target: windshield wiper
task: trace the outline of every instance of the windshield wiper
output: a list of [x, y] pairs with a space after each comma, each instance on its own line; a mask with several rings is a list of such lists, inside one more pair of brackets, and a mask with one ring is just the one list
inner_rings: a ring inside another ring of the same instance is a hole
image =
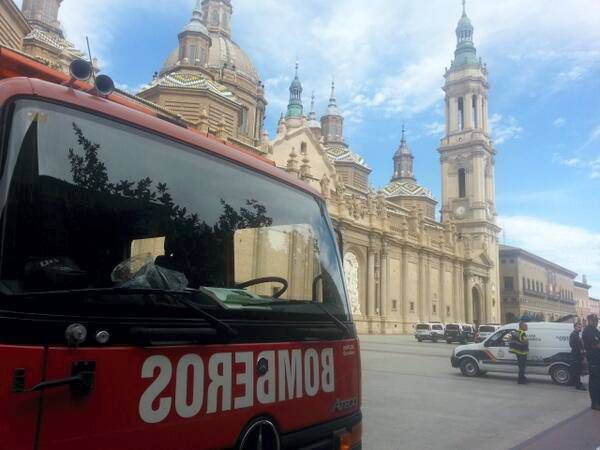
[[[333, 314], [322, 304], [317, 302], [305, 300], [281, 300], [277, 301], [273, 301], [265, 303], [260, 306], [269, 306], [292, 305], [312, 305], [317, 307], [328, 316], [335, 325], [343, 332], [345, 337], [352, 337], [352, 333], [345, 323], [344, 323]], [[253, 305], [250, 302], [249, 305]]]
[[218, 300], [200, 290], [189, 289], [183, 290], [171, 290], [163, 289], [141, 288], [110, 287], [112, 288], [95, 288], [75, 290], [49, 291], [20, 293], [12, 295], [8, 295], [8, 297], [29, 297], [59, 295], [98, 295], [107, 294], [130, 295], [157, 295], [168, 296], [174, 299], [179, 304], [198, 313], [208, 322], [216, 328], [224, 332], [230, 336], [235, 336], [239, 333], [235, 329], [220, 319], [214, 316], [190, 299], [190, 297], [200, 297], [209, 299], [214, 303], [224, 309]]

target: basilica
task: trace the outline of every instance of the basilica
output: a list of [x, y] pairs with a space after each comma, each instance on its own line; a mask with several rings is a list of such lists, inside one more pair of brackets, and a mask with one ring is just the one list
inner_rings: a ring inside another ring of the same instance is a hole
[[463, 11], [456, 30], [457, 47], [453, 59], [445, 74], [445, 134], [438, 149], [442, 182], [441, 215], [439, 221], [436, 216], [437, 202], [430, 190], [418, 183], [413, 168], [413, 157], [403, 130], [400, 145], [391, 159], [389, 184], [377, 192], [369, 184], [370, 169], [362, 156], [348, 145], [344, 136], [344, 118], [338, 107], [334, 84], [325, 114], [318, 120], [312, 99], [309, 113], [305, 115], [298, 69], [291, 84], [288, 111], [279, 121], [277, 134], [268, 147], [268, 156], [281, 168], [320, 189], [335, 224], [343, 235], [343, 254], [346, 283], [352, 310], [359, 333], [408, 333], [419, 321], [500, 323], [498, 236], [500, 230], [496, 224], [495, 197], [495, 151], [488, 130], [488, 93], [487, 68], [477, 55], [473, 39], [473, 27], [463, 7]]
[[[499, 284], [499, 250], [495, 203], [495, 151], [488, 129], [488, 74], [486, 66], [478, 56], [474, 43], [473, 26], [464, 8], [456, 29], [456, 49], [451, 63], [445, 74], [445, 132], [438, 149], [442, 184], [441, 198], [436, 200], [428, 188], [419, 184], [413, 169], [413, 155], [404, 133], [396, 151], [390, 150], [390, 181], [382, 190], [374, 190], [369, 181], [371, 170], [359, 151], [351, 147], [344, 136], [344, 116], [338, 105], [334, 83], [325, 113], [318, 117], [313, 97], [306, 113], [298, 66], [291, 85], [287, 111], [279, 119], [276, 135], [271, 139], [263, 128], [268, 103], [264, 86], [250, 58], [233, 39], [233, 6], [231, 0], [198, 0], [188, 20], [173, 38], [173, 49], [139, 94], [119, 92], [155, 109], [170, 120], [176, 120], [244, 151], [259, 155], [321, 191], [335, 226], [342, 234], [342, 248], [347, 291], [356, 326], [361, 333], [409, 333], [420, 321], [501, 323]], [[0, 42], [25, 53], [52, 67], [66, 71], [71, 60], [82, 55], [66, 39], [58, 21], [58, 12], [62, 0], [24, 0], [20, 11], [11, 0], [0, 2]]]

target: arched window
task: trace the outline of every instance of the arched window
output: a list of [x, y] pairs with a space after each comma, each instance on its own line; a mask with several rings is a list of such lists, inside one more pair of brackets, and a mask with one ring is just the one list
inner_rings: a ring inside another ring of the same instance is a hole
[[474, 128], [478, 128], [479, 126], [479, 121], [477, 103], [477, 96], [473, 94], [472, 101], [473, 123]]
[[462, 97], [458, 99], [458, 129], [463, 131], [464, 127], [464, 102]]
[[195, 65], [196, 61], [197, 53], [197, 47], [194, 45], [190, 45], [189, 50], [189, 56], [188, 56], [190, 64]]
[[211, 18], [211, 25], [214, 26], [218, 26], [220, 21], [219, 12], [218, 10], [214, 10], [212, 13]]
[[301, 154], [305, 154], [307, 151], [307, 144], [304, 142], [302, 142], [301, 145]]
[[459, 197], [461, 198], [465, 198], [466, 196], [466, 169], [462, 168], [458, 170], [458, 179]]

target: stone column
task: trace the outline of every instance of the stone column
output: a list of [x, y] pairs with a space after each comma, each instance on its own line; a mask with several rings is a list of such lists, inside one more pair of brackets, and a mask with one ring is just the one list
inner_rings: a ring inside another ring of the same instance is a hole
[[375, 315], [375, 253], [373, 248], [369, 247], [368, 251], [367, 284], [367, 318], [370, 319]]
[[448, 99], [445, 100], [446, 116], [446, 131], [445, 136], [449, 135], [451, 129], [451, 125], [450, 104]]
[[465, 130], [474, 128], [473, 121], [472, 98], [472, 93], [468, 92], [463, 97], [463, 104], [465, 112]]
[[440, 321], [444, 323], [447, 316], [446, 313], [446, 304], [444, 288], [445, 286], [445, 267], [443, 258], [440, 258], [439, 263], [439, 301], [438, 303], [440, 312], [439, 313]]
[[465, 288], [467, 291], [465, 296], [467, 304], [466, 307], [466, 317], [467, 323], [473, 323], [473, 304], [472, 287], [470, 279], [471, 278], [465, 277]]
[[405, 247], [401, 247], [401, 269], [400, 304], [401, 318], [403, 325], [403, 329], [401, 330], [405, 333], [408, 332], [407, 328], [408, 316], [409, 309], [407, 304], [408, 300], [408, 270], [407, 266], [408, 264], [406, 251]]
[[381, 251], [380, 276], [380, 313], [382, 322], [386, 320], [388, 315], [387, 301], [388, 299], [388, 247], [387, 243], [383, 242]]

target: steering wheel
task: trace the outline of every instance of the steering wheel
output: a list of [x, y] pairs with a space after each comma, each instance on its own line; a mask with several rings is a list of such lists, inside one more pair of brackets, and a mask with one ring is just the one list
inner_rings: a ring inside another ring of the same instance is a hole
[[282, 284], [282, 288], [280, 290], [273, 294], [273, 298], [278, 298], [282, 295], [287, 291], [289, 285], [287, 280], [280, 277], [276, 277], [263, 277], [254, 279], [241, 283], [235, 285], [235, 288], [242, 289], [259, 284], [274, 282]]

